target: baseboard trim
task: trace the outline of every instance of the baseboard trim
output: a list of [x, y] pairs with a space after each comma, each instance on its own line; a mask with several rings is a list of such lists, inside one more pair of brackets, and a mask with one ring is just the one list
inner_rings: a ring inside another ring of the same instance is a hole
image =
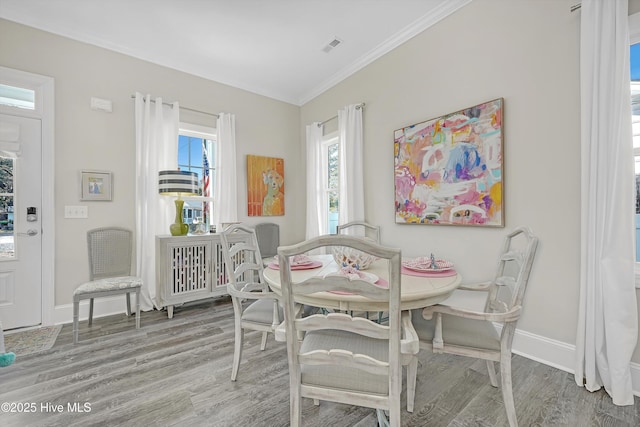
[[[575, 345], [569, 344], [520, 330], [516, 330], [512, 349], [514, 353], [527, 358], [575, 375], [575, 357], [576, 350]], [[631, 373], [633, 393], [636, 396], [640, 396], [640, 364], [631, 362]]]
[[[124, 296], [120, 295], [115, 295], [108, 297], [101, 297], [94, 300], [94, 310], [93, 317], [97, 318], [121, 313], [126, 314], [126, 302]], [[54, 307], [54, 324], [59, 324], [72, 323], [73, 319], [73, 303], [69, 304], [59, 305]], [[81, 300], [79, 306], [79, 319], [82, 321], [88, 319], [89, 311], [89, 299]], [[133, 304], [135, 304], [135, 296], [131, 300], [133, 310]]]

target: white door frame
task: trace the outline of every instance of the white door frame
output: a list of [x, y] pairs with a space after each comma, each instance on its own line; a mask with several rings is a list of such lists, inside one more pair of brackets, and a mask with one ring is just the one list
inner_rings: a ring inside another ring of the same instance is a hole
[[54, 78], [12, 69], [0, 66], [0, 83], [18, 87], [28, 88], [35, 91], [35, 110], [30, 110], [0, 105], [0, 112], [7, 114], [40, 119], [42, 124], [42, 220], [42, 275], [41, 279], [42, 287], [42, 326], [48, 326], [54, 324], [55, 286], [55, 231], [54, 202], [55, 180], [54, 157]]

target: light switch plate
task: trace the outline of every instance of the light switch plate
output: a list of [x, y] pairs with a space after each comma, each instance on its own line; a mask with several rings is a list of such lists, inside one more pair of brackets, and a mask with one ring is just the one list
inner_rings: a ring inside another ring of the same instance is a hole
[[88, 218], [88, 206], [73, 206], [65, 205], [64, 217], [67, 218]]

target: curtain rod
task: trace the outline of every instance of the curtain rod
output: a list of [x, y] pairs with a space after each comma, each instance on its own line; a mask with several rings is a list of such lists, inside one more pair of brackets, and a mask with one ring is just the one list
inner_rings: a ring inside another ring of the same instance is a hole
[[[220, 115], [212, 113], [199, 110], [186, 107], [182, 106], [179, 106], [179, 108], [185, 110], [203, 114], [212, 116], [217, 117]], [[172, 106], [172, 103], [166, 102], [163, 101], [163, 105]], [[135, 94], [131, 94], [131, 98], [136, 98]], [[151, 99], [151, 102], [157, 102], [153, 99]]]
[[579, 4], [576, 4], [570, 7], [570, 12], [573, 12], [581, 8], [581, 3], [577, 3]]
[[[337, 115], [318, 123], [317, 127], [318, 126], [319, 127], [330, 121], [338, 118], [338, 116]], [[364, 108], [365, 104], [364, 102], [361, 103], [356, 105], [356, 109], [359, 109]]]

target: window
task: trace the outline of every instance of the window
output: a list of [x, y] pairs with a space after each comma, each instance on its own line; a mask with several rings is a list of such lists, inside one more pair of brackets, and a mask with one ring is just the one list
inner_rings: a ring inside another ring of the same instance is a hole
[[[200, 184], [199, 196], [212, 197], [215, 178], [215, 129], [181, 122], [179, 131], [178, 146], [178, 166], [180, 170], [195, 172], [198, 176], [198, 180]], [[183, 217], [185, 222], [189, 224], [191, 233], [195, 232], [200, 224], [204, 224], [204, 230], [208, 230], [211, 223], [211, 218], [214, 207], [211, 200], [204, 201], [191, 199], [184, 197]]]
[[326, 210], [328, 229], [325, 231], [329, 234], [335, 234], [337, 231], [337, 227], [339, 220], [339, 141], [339, 137], [334, 133], [324, 137], [322, 145], [323, 169], [326, 173], [325, 190], [325, 197], [322, 199], [326, 201]]
[[7, 106], [33, 110], [35, 109], [35, 90], [0, 84], [0, 105], [5, 105]]
[[630, 50], [630, 81], [632, 121], [633, 148], [634, 154], [636, 182], [636, 206], [635, 210], [636, 226], [636, 287], [640, 289], [640, 12], [629, 16]]

